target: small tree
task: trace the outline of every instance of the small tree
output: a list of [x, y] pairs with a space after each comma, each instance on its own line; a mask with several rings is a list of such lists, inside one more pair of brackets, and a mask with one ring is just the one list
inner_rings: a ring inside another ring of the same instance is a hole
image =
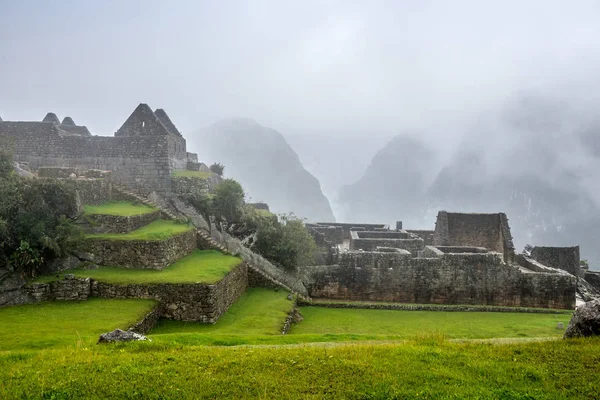
[[213, 196], [208, 194], [202, 193], [195, 193], [195, 194], [187, 196], [184, 200], [194, 208], [206, 221], [211, 230], [211, 215], [213, 215]]
[[224, 165], [217, 162], [214, 162], [209, 168], [210, 170], [220, 176], [223, 176], [224, 169], [225, 167]]
[[241, 185], [236, 181], [232, 179], [225, 179], [216, 186], [214, 190], [214, 197], [212, 201], [212, 209], [217, 220], [219, 221], [224, 220], [231, 224], [239, 222], [243, 214], [244, 198], [244, 191]]
[[288, 214], [286, 215], [280, 215], [281, 222], [271, 218], [263, 218], [259, 224], [256, 235], [256, 240], [253, 245], [253, 249], [264, 257], [285, 269], [291, 271], [296, 271], [298, 267], [309, 265], [313, 260], [313, 252], [317, 248], [313, 238], [308, 231], [302, 221], [293, 215]]

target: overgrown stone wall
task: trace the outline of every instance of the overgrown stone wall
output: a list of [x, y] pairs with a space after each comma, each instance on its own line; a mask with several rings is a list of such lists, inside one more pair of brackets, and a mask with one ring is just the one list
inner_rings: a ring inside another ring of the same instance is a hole
[[188, 177], [172, 177], [172, 192], [178, 195], [184, 196], [200, 194], [201, 193], [207, 193], [212, 190], [221, 180], [219, 176], [214, 173], [210, 178]]
[[574, 308], [576, 284], [575, 278], [559, 271], [552, 273], [542, 273], [522, 269], [517, 266], [504, 264], [500, 253], [469, 254], [437, 254], [439, 258], [411, 258], [411, 254], [403, 253], [375, 252], [350, 252], [342, 254], [340, 264], [331, 266], [314, 266], [302, 268], [301, 275], [311, 297], [345, 300], [378, 301], [430, 304], [471, 304], [569, 309]]
[[97, 259], [99, 264], [105, 265], [126, 267], [127, 268], [144, 268], [162, 270], [179, 259], [188, 255], [197, 247], [196, 229], [192, 229], [167, 239], [150, 241], [144, 240], [113, 240], [90, 238], [86, 240], [87, 251], [93, 254]]
[[91, 297], [129, 299], [154, 299], [159, 301], [158, 314], [163, 318], [185, 321], [194, 321], [206, 323], [214, 323], [246, 290], [248, 282], [247, 264], [241, 263], [216, 284], [138, 284], [120, 285], [101, 282], [88, 278], [84, 279], [72, 277], [61, 281], [46, 283], [35, 283], [26, 287], [27, 292], [37, 301], [72, 300], [85, 300]]

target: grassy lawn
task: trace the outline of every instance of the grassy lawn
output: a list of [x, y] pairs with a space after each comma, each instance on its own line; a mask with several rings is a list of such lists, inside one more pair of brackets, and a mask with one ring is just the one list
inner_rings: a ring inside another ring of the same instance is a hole
[[92, 299], [82, 302], [67, 301], [43, 303], [0, 308], [0, 351], [20, 349], [38, 349], [59, 346], [75, 345], [90, 346], [96, 342], [100, 334], [117, 328], [126, 329], [144, 317], [156, 304], [153, 300], [137, 300]]
[[[135, 269], [105, 266], [88, 270], [78, 269], [63, 271], [59, 276], [66, 274], [73, 274], [78, 277], [84, 278], [89, 277], [98, 281], [121, 285], [132, 284], [187, 283], [202, 283], [211, 284], [219, 281], [232, 269], [242, 261], [240, 258], [226, 255], [214, 250], [196, 250], [191, 254], [185, 257], [163, 270]], [[57, 280], [57, 276], [45, 276], [37, 278], [34, 282], [43, 283]]]
[[49, 350], [34, 352], [0, 352], [0, 399], [26, 398], [68, 399], [85, 398], [103, 399], [116, 398], [171, 399], [223, 398], [242, 399], [248, 398], [279, 399], [287, 398], [410, 399], [414, 398], [437, 399], [596, 399], [600, 385], [600, 338], [584, 340], [502, 344], [454, 343], [428, 339], [399, 344], [360, 344], [329, 347], [324, 346], [270, 347], [217, 347], [166, 345], [157, 342]]
[[152, 331], [150, 336], [155, 340], [161, 342], [173, 342], [191, 344], [231, 345], [259, 341], [261, 337], [266, 336], [280, 335], [283, 324], [292, 306], [292, 302], [287, 299], [287, 292], [261, 288], [249, 288], [235, 304], [213, 325], [165, 320], [161, 320], [158, 326]]
[[363, 336], [372, 340], [378, 337], [403, 339], [412, 338], [422, 334], [440, 334], [446, 337], [455, 339], [468, 338], [560, 337], [565, 331], [557, 329], [557, 323], [562, 322], [566, 328], [571, 317], [571, 314], [539, 314], [488, 312], [405, 311], [391, 310], [345, 309], [314, 307], [302, 307], [301, 311], [305, 321], [292, 327], [290, 335], [323, 335], [329, 337], [352, 335]]
[[176, 221], [166, 220], [157, 220], [136, 230], [125, 234], [116, 234], [112, 233], [100, 234], [90, 234], [86, 235], [86, 238], [95, 239], [120, 240], [143, 240], [147, 241], [156, 240], [164, 240], [176, 235], [193, 229], [193, 226]]
[[125, 201], [112, 201], [97, 205], [84, 205], [84, 213], [90, 215], [106, 215], [123, 216], [123, 217], [146, 214], [158, 211], [158, 209], [147, 205]]
[[209, 179], [214, 173], [210, 172], [199, 171], [183, 170], [177, 170], [179, 171], [174, 171], [172, 174], [173, 177], [189, 177], [205, 179]]

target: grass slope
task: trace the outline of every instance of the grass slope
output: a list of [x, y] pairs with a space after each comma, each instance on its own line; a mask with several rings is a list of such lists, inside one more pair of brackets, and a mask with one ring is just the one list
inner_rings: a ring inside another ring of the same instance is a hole
[[159, 324], [151, 333], [151, 337], [156, 341], [195, 344], [227, 345], [247, 343], [253, 341], [260, 341], [260, 337], [267, 336], [280, 335], [285, 320], [293, 302], [287, 299], [287, 292], [260, 288], [249, 288], [214, 325], [166, 320], [161, 320]]
[[0, 398], [51, 398], [60, 399], [93, 398], [195, 399], [200, 398], [294, 398], [405, 399], [412, 398], [439, 399], [445, 398], [500, 399], [597, 399], [600, 385], [600, 340], [555, 341], [496, 345], [471, 343], [467, 344], [448, 343], [434, 338], [424, 338], [410, 343], [377, 345], [365, 344], [330, 347], [255, 348], [189, 347], [156, 343], [134, 343], [112, 346], [97, 345], [89, 348], [0, 353]]
[[[214, 250], [196, 250], [191, 254], [185, 257], [163, 270], [135, 269], [106, 266], [88, 270], [77, 269], [64, 271], [60, 275], [73, 274], [78, 277], [85, 278], [89, 277], [99, 281], [115, 284], [148, 284], [171, 283], [203, 283], [210, 284], [220, 281], [227, 273], [241, 262], [241, 258], [226, 255]], [[37, 278], [34, 282], [48, 282], [57, 280], [56, 275]]]
[[104, 234], [90, 234], [86, 235], [86, 238], [94, 239], [117, 240], [143, 240], [147, 241], [158, 240], [164, 240], [176, 235], [194, 229], [191, 225], [176, 221], [166, 220], [156, 220], [149, 224], [129, 233], [123, 234], [106, 233]]
[[205, 179], [209, 179], [213, 174], [212, 172], [197, 171], [185, 170], [177, 170], [179, 171], [174, 171], [172, 174], [173, 177], [189, 177]]
[[438, 333], [450, 338], [502, 338], [525, 337], [559, 337], [565, 332], [556, 328], [559, 321], [567, 327], [571, 314], [539, 314], [488, 312], [460, 312], [414, 311], [324, 308], [320, 307], [304, 307], [300, 309], [305, 321], [292, 327], [291, 335], [318, 334], [330, 337], [352, 335], [363, 336], [368, 339], [376, 339], [377, 337], [402, 339], [411, 338], [424, 333]]
[[158, 209], [147, 205], [124, 201], [112, 201], [97, 205], [84, 205], [84, 213], [90, 215], [105, 215], [124, 216], [122, 217], [146, 214], [158, 211]]
[[37, 349], [49, 347], [73, 345], [79, 343], [84, 346], [88, 346], [96, 342], [100, 334], [117, 328], [126, 329], [144, 317], [157, 303], [152, 300], [137, 300], [91, 299], [83, 302], [52, 302], [0, 308], [0, 351], [20, 349]]

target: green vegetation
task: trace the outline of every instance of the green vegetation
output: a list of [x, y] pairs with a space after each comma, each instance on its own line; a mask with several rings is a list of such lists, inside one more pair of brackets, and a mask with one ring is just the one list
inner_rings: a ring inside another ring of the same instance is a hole
[[223, 164], [216, 162], [215, 161], [209, 168], [210, 170], [220, 176], [222, 176], [224, 171], [225, 167]]
[[256, 238], [251, 247], [255, 251], [272, 262], [289, 271], [295, 271], [298, 267], [313, 264], [313, 254], [316, 248], [316, 245], [313, 238], [308, 231], [301, 220], [291, 215], [280, 215], [279, 220], [271, 218], [261, 218], [257, 221]]
[[274, 217], [277, 216], [268, 210], [261, 209], [257, 209], [256, 211], [259, 216], [266, 217]]
[[35, 276], [44, 264], [77, 248], [83, 239], [83, 232], [68, 219], [77, 215], [77, 205], [74, 183], [32, 179], [20, 177], [12, 171], [11, 158], [0, 145], [0, 265], [8, 265], [25, 276]]
[[223, 220], [230, 224], [238, 223], [241, 219], [243, 214], [244, 199], [245, 195], [242, 186], [236, 181], [232, 179], [225, 179], [216, 186], [214, 190], [214, 196], [212, 200], [212, 211], [217, 221]]
[[95, 239], [118, 240], [143, 240], [147, 241], [158, 240], [164, 240], [193, 229], [191, 225], [177, 221], [165, 220], [156, 220], [151, 223], [131, 232], [124, 234], [104, 233], [106, 234], [90, 234], [86, 235], [86, 238]]
[[281, 337], [281, 331], [286, 317], [292, 306], [292, 301], [287, 299], [287, 292], [260, 288], [249, 288], [214, 325], [186, 322], [161, 320], [159, 324], [151, 333], [152, 339], [159, 342], [198, 344], [224, 345], [240, 344], [261, 341], [261, 337], [277, 335]]
[[[91, 299], [83, 302], [53, 302], [0, 308], [0, 351], [23, 349], [37, 349], [50, 347], [75, 345], [90, 346], [96, 342], [100, 334], [118, 328], [127, 329], [145, 316], [157, 304], [152, 300], [141, 300]], [[1, 395], [0, 398], [8, 398]]]
[[400, 399], [417, 398], [539, 399], [597, 399], [600, 382], [600, 339], [537, 342], [494, 345], [483, 343], [449, 343], [437, 337], [424, 337], [404, 344], [370, 344], [335, 346], [261, 347], [252, 348], [196, 347], [143, 342], [112, 346], [98, 346], [30, 352], [17, 351], [0, 353], [0, 398], [53, 398], [57, 399], [86, 398], [134, 398], [154, 399], [177, 398], [300, 398]]
[[188, 177], [204, 179], [209, 179], [213, 174], [213, 172], [196, 171], [186, 170], [177, 170], [179, 171], [174, 171], [172, 174], [173, 177]]
[[[132, 269], [116, 267], [101, 267], [89, 270], [77, 269], [64, 271], [60, 274], [73, 274], [78, 277], [84, 278], [89, 277], [96, 280], [108, 283], [125, 285], [130, 284], [189, 283], [202, 283], [211, 284], [219, 281], [232, 269], [241, 262], [241, 258], [225, 255], [215, 250], [195, 250], [192, 254], [179, 260], [175, 263], [163, 270], [137, 269]], [[56, 276], [39, 277], [35, 282], [40, 283], [58, 280]]]
[[111, 201], [98, 205], [84, 205], [84, 213], [91, 215], [98, 215], [96, 214], [106, 215], [123, 216], [123, 217], [146, 214], [158, 211], [156, 208], [143, 204], [135, 203], [127, 201]]
[[350, 334], [369, 339], [384, 338], [408, 339], [423, 334], [440, 334], [452, 339], [535, 337], [560, 337], [565, 331], [557, 329], [557, 323], [561, 322], [566, 326], [570, 319], [570, 314], [535, 314], [523, 313], [412, 311], [330, 308], [318, 307], [302, 307], [301, 312], [306, 319], [301, 323], [292, 327], [291, 335], [316, 334], [325, 335], [329, 337]]

